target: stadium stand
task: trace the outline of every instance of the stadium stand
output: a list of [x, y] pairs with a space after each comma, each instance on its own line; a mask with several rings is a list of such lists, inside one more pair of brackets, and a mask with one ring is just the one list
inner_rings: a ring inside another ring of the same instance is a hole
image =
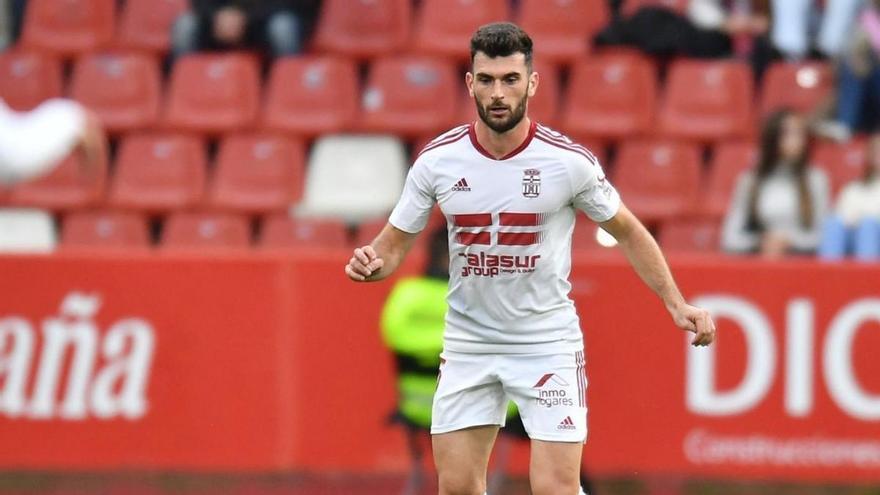
[[63, 87], [62, 64], [56, 57], [30, 50], [11, 49], [0, 54], [0, 96], [10, 108], [19, 111], [31, 110], [46, 99], [62, 96]]
[[358, 58], [369, 58], [403, 52], [408, 48], [411, 30], [412, 7], [410, 0], [375, 0], [369, 1], [325, 0], [318, 23], [314, 43], [317, 50]]
[[134, 249], [148, 249], [150, 245], [149, 229], [146, 218], [135, 213], [115, 211], [81, 211], [65, 216], [62, 224], [60, 245], [62, 249], [106, 250], [127, 251]]
[[23, 46], [46, 51], [55, 54], [68, 57], [81, 53], [110, 47], [112, 45], [115, 25], [116, 4], [115, 0], [29, 0], [25, 14], [22, 38]]

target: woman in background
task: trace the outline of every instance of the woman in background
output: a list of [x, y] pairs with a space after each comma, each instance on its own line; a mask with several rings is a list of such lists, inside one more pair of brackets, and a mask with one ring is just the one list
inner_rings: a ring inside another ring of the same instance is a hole
[[803, 118], [789, 110], [780, 110], [769, 117], [762, 131], [760, 155], [757, 167], [744, 173], [739, 179], [722, 231], [722, 246], [725, 251], [735, 253], [757, 253], [765, 257], [776, 258], [788, 254], [810, 254], [816, 252], [821, 236], [821, 227], [829, 206], [829, 180], [824, 172], [808, 165], [808, 141], [806, 125]]
[[825, 224], [820, 252], [820, 256], [825, 259], [839, 259], [851, 253], [859, 260], [880, 260], [880, 134], [875, 134], [871, 138], [863, 177], [846, 185], [839, 196], [834, 215], [829, 218]]

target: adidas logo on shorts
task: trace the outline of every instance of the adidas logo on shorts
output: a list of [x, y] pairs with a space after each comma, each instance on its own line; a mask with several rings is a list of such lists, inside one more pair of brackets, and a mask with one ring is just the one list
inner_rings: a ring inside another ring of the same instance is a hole
[[566, 416], [566, 418], [562, 421], [560, 423], [557, 427], [558, 430], [575, 430], [576, 428], [570, 416]]

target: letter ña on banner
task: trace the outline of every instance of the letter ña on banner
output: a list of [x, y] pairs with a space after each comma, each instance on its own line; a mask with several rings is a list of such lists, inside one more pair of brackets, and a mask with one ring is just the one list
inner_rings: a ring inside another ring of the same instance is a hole
[[[746, 338], [746, 363], [744, 377], [734, 389], [722, 391], [716, 389], [715, 346], [699, 349], [687, 345], [686, 400], [688, 409], [693, 413], [710, 416], [723, 416], [741, 414], [757, 406], [766, 396], [777, 374], [777, 342], [770, 322], [759, 307], [745, 299], [728, 295], [707, 295], [695, 299], [694, 304], [705, 308], [716, 318], [723, 318], [733, 321]], [[856, 334], [866, 322], [880, 322], [880, 298], [865, 298], [851, 302], [840, 310], [830, 323], [822, 345], [822, 375], [830, 397], [842, 411], [854, 418], [866, 421], [880, 420], [880, 394], [873, 394], [860, 385], [853, 363], [853, 346]], [[810, 299], [797, 298], [787, 304], [784, 362], [784, 407], [788, 416], [805, 417], [810, 415], [814, 408], [814, 350], [815, 342], [814, 305]]]
[[100, 333], [93, 320], [101, 305], [101, 297], [74, 292], [67, 295], [61, 303], [60, 315], [44, 319], [39, 337], [31, 322], [19, 316], [0, 316], [0, 414], [9, 418], [83, 420], [89, 417], [108, 419], [119, 417], [132, 420], [143, 417], [147, 411], [146, 391], [154, 350], [154, 330], [148, 322], [138, 318], [128, 318], [115, 322], [106, 332]]

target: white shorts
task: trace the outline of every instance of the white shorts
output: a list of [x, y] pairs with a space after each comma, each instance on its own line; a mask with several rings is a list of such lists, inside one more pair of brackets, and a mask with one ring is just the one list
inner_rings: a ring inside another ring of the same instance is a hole
[[549, 354], [478, 354], [444, 351], [441, 355], [440, 373], [432, 411], [432, 434], [444, 433], [480, 425], [504, 425], [508, 401], [513, 400], [519, 409], [524, 426], [531, 439], [565, 442], [584, 442], [587, 436], [586, 377], [583, 351]]

